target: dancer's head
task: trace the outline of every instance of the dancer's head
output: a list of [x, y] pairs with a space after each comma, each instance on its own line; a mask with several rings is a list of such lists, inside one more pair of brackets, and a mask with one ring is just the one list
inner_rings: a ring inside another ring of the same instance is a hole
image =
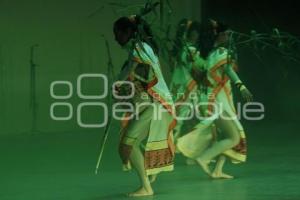
[[188, 21], [187, 26], [186, 38], [188, 42], [190, 42], [194, 44], [197, 44], [199, 42], [200, 30], [200, 23], [196, 21]]
[[196, 43], [197, 42], [199, 38], [200, 28], [200, 23], [196, 21], [189, 20], [184, 18], [185, 19], [180, 20], [180, 21], [177, 26], [176, 35], [176, 40], [183, 40], [192, 42]]
[[121, 17], [114, 22], [113, 31], [114, 31], [115, 39], [121, 46], [125, 46], [132, 38], [136, 38], [137, 37], [144, 42], [146, 42], [153, 48], [154, 52], [156, 52], [157, 54], [158, 48], [156, 42], [154, 41], [152, 32], [150, 27], [148, 23], [140, 17], [133, 15], [135, 16], [125, 17]]
[[214, 46], [218, 46], [227, 43], [228, 39], [228, 30], [229, 30], [228, 26], [221, 22], [210, 19], [203, 23], [201, 28], [200, 43], [201, 54], [206, 58], [209, 53], [214, 47]]
[[229, 30], [228, 26], [220, 22], [218, 22], [214, 20], [211, 19], [210, 21], [212, 25], [214, 28], [214, 30], [216, 37], [215, 41], [216, 45], [227, 43], [228, 40]]
[[137, 31], [137, 25], [134, 20], [134, 18], [126, 17], [122, 17], [115, 21], [113, 29], [115, 37], [115, 40], [122, 46], [126, 45], [130, 39], [132, 39]]
[[200, 31], [200, 23], [196, 21], [192, 21], [184, 18], [185, 19], [180, 20], [180, 21], [177, 26], [175, 42], [175, 47], [174, 45], [173, 52], [176, 57], [177, 54], [184, 45], [185, 42], [188, 42], [194, 44], [192, 45], [197, 45], [199, 41]]

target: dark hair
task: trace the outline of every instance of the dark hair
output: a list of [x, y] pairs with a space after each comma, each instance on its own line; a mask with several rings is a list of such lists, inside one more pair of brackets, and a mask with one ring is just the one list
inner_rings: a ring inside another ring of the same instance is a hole
[[185, 18], [181, 20], [180, 20], [177, 26], [175, 39], [173, 48], [172, 53], [173, 56], [177, 58], [178, 54], [183, 46], [184, 45], [184, 41], [182, 40], [186, 39], [184, 37], [185, 35], [188, 39], [193, 31], [197, 31], [199, 34], [200, 36], [200, 23], [196, 21], [191, 21]]
[[192, 21], [190, 25], [188, 26], [186, 36], [188, 38], [190, 38], [192, 32], [195, 31], [200, 35], [201, 25], [198, 21]]
[[114, 29], [120, 30], [121, 31], [125, 31], [129, 29], [132, 30], [132, 34], [131, 38], [139, 37], [142, 41], [147, 43], [152, 47], [153, 51], [157, 54], [159, 50], [158, 46], [154, 39], [152, 31], [149, 24], [143, 19], [141, 17], [137, 16], [134, 16], [130, 17], [122, 17], [115, 21], [114, 24]]
[[225, 24], [221, 22], [210, 19], [209, 20], [205, 20], [205, 21], [201, 26], [200, 38], [199, 43], [201, 55], [205, 58], [207, 57], [210, 52], [214, 47], [214, 44], [219, 34], [228, 30], [228, 26]]
[[130, 20], [130, 18], [126, 17], [122, 17], [120, 18], [114, 22], [114, 30], [116, 29], [121, 31], [125, 31], [129, 29], [130, 29], [134, 32], [138, 31], [137, 30], [137, 25]]

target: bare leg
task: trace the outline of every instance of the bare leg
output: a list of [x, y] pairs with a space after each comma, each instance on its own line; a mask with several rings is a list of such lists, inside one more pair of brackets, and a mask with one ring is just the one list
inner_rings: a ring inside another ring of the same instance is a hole
[[133, 147], [130, 157], [130, 161], [132, 165], [137, 172], [141, 183], [141, 187], [134, 192], [130, 193], [129, 196], [134, 197], [142, 196], [146, 196], [153, 195], [153, 191], [148, 177], [146, 174], [146, 172], [144, 164], [144, 157], [141, 151], [140, 146], [141, 141], [148, 135], [145, 134], [140, 137], [139, 137], [137, 142], [136, 143]]
[[140, 180], [141, 185], [137, 190], [133, 192], [128, 194], [128, 196], [135, 197], [142, 196], [146, 196], [153, 195], [153, 191], [148, 177], [146, 173], [144, 156], [141, 149], [141, 142], [145, 139], [147, 138], [149, 130], [151, 118], [153, 112], [153, 108], [151, 107], [143, 111], [138, 121], [133, 124], [132, 127], [130, 127], [128, 131], [134, 131], [138, 135], [134, 145], [133, 145], [131, 153], [129, 159], [132, 166], [136, 171]]
[[220, 128], [222, 132], [226, 135], [226, 138], [217, 142], [214, 143], [211, 147], [204, 151], [202, 155], [196, 159], [198, 163], [203, 169], [207, 174], [211, 175], [210, 169], [209, 169], [208, 165], [213, 158], [219, 155], [223, 152], [232, 148], [238, 144], [240, 139], [240, 135], [238, 130], [233, 120], [225, 120], [221, 118], [215, 121], [218, 128]]
[[211, 176], [211, 171], [208, 165], [209, 165], [210, 161], [206, 161], [201, 159], [202, 158], [197, 158], [196, 160], [197, 162], [203, 170], [207, 175]]
[[226, 159], [227, 158], [223, 155], [221, 155], [218, 160], [216, 164], [216, 166], [211, 176], [216, 179], [219, 178], [230, 179], [234, 178], [234, 177], [223, 172], [223, 167], [225, 163]]
[[150, 183], [154, 183], [155, 182], [157, 178], [157, 174], [154, 174], [149, 176]]

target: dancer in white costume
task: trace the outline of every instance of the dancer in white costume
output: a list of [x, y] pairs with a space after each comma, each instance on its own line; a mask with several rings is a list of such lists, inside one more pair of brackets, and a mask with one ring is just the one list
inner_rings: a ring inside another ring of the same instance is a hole
[[174, 66], [175, 66], [170, 86], [176, 105], [176, 114], [178, 118], [176, 126], [174, 130], [175, 139], [180, 136], [182, 127], [185, 121], [184, 119], [188, 118], [191, 108], [186, 104], [193, 104], [193, 100], [196, 96], [197, 90], [197, 85], [196, 81], [192, 77], [193, 69], [196, 68], [200, 70], [204, 68], [205, 62], [203, 58], [202, 58], [198, 49], [200, 30], [200, 25], [197, 21], [193, 21], [185, 19], [182, 19], [179, 23], [177, 28], [176, 35], [175, 44], [173, 48]]
[[[141, 187], [128, 195], [135, 197], [153, 195], [153, 191], [150, 183], [149, 176], [154, 176], [163, 171], [173, 171], [174, 148], [172, 131], [176, 123], [173, 117], [173, 102], [169, 91], [161, 72], [159, 62], [154, 49], [155, 46], [150, 29], [147, 23], [136, 17], [131, 17], [120, 17], [114, 24], [114, 32], [116, 40], [121, 46], [129, 51], [129, 58], [128, 62], [133, 64], [124, 66], [122, 72], [129, 71], [128, 76], [126, 76], [127, 80], [133, 83], [135, 87], [134, 96], [130, 101], [133, 105], [136, 115], [134, 119], [125, 118], [122, 122], [121, 137], [119, 148], [119, 152], [125, 170], [131, 169], [131, 165], [135, 169], [140, 179]], [[126, 86], [120, 85], [117, 91], [121, 92], [125, 90], [126, 94]], [[143, 33], [139, 32], [140, 23], [143, 23]], [[144, 149], [141, 148], [141, 144], [144, 140]], [[129, 116], [133, 113], [126, 113], [125, 116]], [[157, 114], [161, 115], [157, 118]]]
[[[247, 101], [252, 100], [252, 95], [239, 78], [234, 69], [236, 65], [234, 60], [224, 47], [228, 41], [228, 32], [226, 26], [211, 19], [204, 29], [203, 38], [204, 41], [203, 46], [207, 51], [207, 65], [206, 65], [208, 85], [206, 94], [201, 94], [201, 102], [207, 102], [208, 104], [204, 106], [200, 106], [200, 109], [207, 118], [203, 120], [189, 133], [178, 139], [177, 147], [187, 157], [195, 159], [205, 172], [213, 178], [233, 178], [233, 176], [224, 173], [222, 169], [225, 162], [226, 157], [231, 158], [233, 162], [246, 162], [246, 143], [244, 130], [236, 115], [231, 90], [231, 83], [237, 86], [240, 91], [243, 98]], [[224, 139], [217, 140], [213, 140], [214, 125], [224, 135]], [[219, 155], [217, 163], [212, 173], [209, 167], [210, 161]]]

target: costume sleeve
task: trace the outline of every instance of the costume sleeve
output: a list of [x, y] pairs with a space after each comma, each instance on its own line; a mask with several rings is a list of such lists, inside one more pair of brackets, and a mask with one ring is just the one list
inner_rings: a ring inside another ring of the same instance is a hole
[[137, 44], [135, 50], [134, 48], [133, 56], [133, 60], [135, 64], [135, 68], [133, 72], [132, 73], [133, 78], [144, 83], [149, 83], [153, 81], [156, 77], [152, 66], [154, 61], [154, 55], [153, 51], [150, 46], [146, 45], [143, 45], [143, 48], [138, 45]]
[[220, 61], [225, 60], [225, 64], [224, 62], [223, 67], [224, 72], [234, 84], [241, 83], [241, 81], [234, 68], [236, 65], [235, 61], [229, 53], [227, 49], [221, 47], [221, 48], [218, 49], [218, 56]]
[[225, 73], [234, 84], [241, 83], [241, 81], [238, 75], [237, 74], [234, 70], [232, 66], [232, 64], [225, 64], [224, 67], [224, 71]]

